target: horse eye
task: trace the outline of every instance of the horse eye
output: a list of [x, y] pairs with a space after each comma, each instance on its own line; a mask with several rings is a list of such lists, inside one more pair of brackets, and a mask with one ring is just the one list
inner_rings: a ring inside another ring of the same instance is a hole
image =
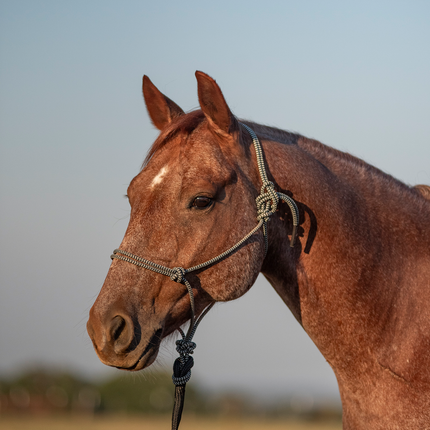
[[209, 207], [212, 203], [212, 199], [208, 197], [204, 196], [199, 196], [195, 198], [192, 204], [192, 206], [197, 208], [202, 209]]

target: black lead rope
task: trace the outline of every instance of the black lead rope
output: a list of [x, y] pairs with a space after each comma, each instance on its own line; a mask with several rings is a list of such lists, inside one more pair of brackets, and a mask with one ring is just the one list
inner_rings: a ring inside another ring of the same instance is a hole
[[172, 430], [177, 430], [180, 424], [184, 403], [186, 383], [190, 380], [194, 360], [191, 356], [196, 346], [192, 339], [199, 323], [215, 303], [209, 305], [195, 322], [194, 291], [185, 277], [187, 273], [205, 268], [221, 260], [235, 251], [262, 227], [265, 245], [265, 256], [268, 249], [267, 223], [276, 210], [279, 200], [286, 202], [290, 208], [293, 219], [293, 229], [289, 246], [294, 247], [295, 240], [299, 223], [299, 212], [296, 204], [292, 198], [280, 192], [275, 191], [274, 184], [268, 180], [264, 164], [262, 148], [258, 138], [253, 130], [241, 122], [241, 124], [248, 132], [252, 138], [256, 154], [258, 168], [262, 181], [261, 194], [256, 198], [258, 224], [244, 237], [232, 247], [210, 260], [187, 269], [181, 267], [169, 268], [120, 249], [115, 249], [110, 259], [118, 259], [169, 277], [173, 281], [185, 285], [189, 293], [191, 309], [191, 321], [186, 336], [180, 328], [179, 330], [183, 338], [176, 341], [176, 346], [179, 356], [174, 362], [172, 379], [175, 385], [175, 399], [172, 418]]
[[183, 410], [185, 395], [185, 390], [186, 384], [182, 384], [184, 385], [179, 385], [175, 386], [175, 394], [173, 411], [172, 416], [172, 430], [177, 430], [181, 421], [182, 414]]
[[[178, 430], [181, 419], [184, 405], [186, 384], [190, 378], [191, 374], [191, 368], [193, 367], [194, 363], [193, 357], [188, 354], [192, 354], [196, 344], [192, 342], [178, 340], [176, 348], [180, 355], [175, 361], [173, 367], [173, 374], [172, 379], [175, 385], [175, 392], [174, 405], [172, 415], [172, 430]], [[184, 346], [188, 349], [185, 353], [181, 352]]]
[[[176, 341], [176, 349], [180, 356], [174, 361], [172, 379], [175, 386], [175, 395], [172, 416], [172, 430], [178, 430], [181, 419], [184, 405], [186, 384], [191, 377], [191, 369], [194, 365], [194, 360], [191, 355], [196, 347], [196, 344], [192, 340], [198, 325], [202, 319], [208, 312], [213, 307], [214, 303], [211, 303], [204, 311], [195, 323], [195, 324], [190, 323], [190, 326], [186, 336], [180, 327], [179, 330], [183, 338]], [[191, 306], [192, 312], [192, 322], [194, 319], [194, 299], [193, 297]]]

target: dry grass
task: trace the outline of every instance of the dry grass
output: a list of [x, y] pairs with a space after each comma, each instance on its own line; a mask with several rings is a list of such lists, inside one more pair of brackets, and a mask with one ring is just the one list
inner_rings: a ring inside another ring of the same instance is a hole
[[[0, 428], [3, 430], [147, 430], [169, 430], [171, 427], [170, 417], [156, 418], [150, 418], [146, 417], [138, 418], [104, 417], [89, 418], [75, 417], [60, 418], [46, 417], [0, 417]], [[288, 421], [277, 421], [253, 419], [252, 420], [232, 419], [217, 419], [184, 417], [180, 425], [181, 430], [255, 430], [260, 429], [271, 430], [341, 430], [342, 427], [340, 423], [333, 424], [321, 423], [308, 423]]]

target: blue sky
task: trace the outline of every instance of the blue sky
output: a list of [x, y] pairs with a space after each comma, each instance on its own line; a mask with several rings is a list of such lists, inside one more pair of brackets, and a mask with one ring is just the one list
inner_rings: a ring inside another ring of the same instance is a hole
[[[88, 374], [101, 374], [107, 371], [97, 358], [85, 331], [87, 313], [99, 291], [110, 263], [109, 254], [120, 242], [127, 225], [129, 210], [123, 195], [157, 133], [149, 122], [141, 94], [141, 78], [144, 73], [167, 95], [187, 111], [198, 107], [194, 72], [199, 69], [215, 77], [236, 116], [295, 131], [354, 154], [409, 184], [430, 183], [430, 25], [430, 3], [423, 1], [309, 1], [303, 2], [275, 1], [161, 2], [137, 1], [76, 1], [72, 2], [3, 0], [0, 4], [0, 194], [1, 201], [0, 300], [0, 372], [10, 372], [32, 362], [71, 367]], [[239, 301], [215, 307], [197, 334], [196, 368], [193, 374], [209, 387], [230, 385], [249, 388], [249, 376], [268, 353], [256, 349], [255, 340], [264, 338], [270, 349], [270, 361], [255, 378], [269, 392], [279, 392], [288, 388], [335, 394], [337, 385], [328, 365], [263, 278]], [[168, 366], [172, 360], [173, 345], [168, 343], [161, 352]], [[228, 369], [220, 357], [230, 350]]]

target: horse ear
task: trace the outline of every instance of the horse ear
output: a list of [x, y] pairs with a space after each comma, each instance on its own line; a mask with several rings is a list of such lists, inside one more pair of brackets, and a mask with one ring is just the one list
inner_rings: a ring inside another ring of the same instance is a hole
[[155, 127], [161, 130], [169, 124], [176, 118], [185, 113], [179, 106], [159, 91], [146, 75], [143, 78], [142, 90], [148, 113]]
[[238, 124], [236, 119], [230, 110], [216, 81], [206, 74], [197, 70], [195, 74], [198, 84], [198, 92], [199, 102], [202, 110], [211, 125], [216, 131], [220, 131], [224, 133], [230, 133], [238, 128]]

